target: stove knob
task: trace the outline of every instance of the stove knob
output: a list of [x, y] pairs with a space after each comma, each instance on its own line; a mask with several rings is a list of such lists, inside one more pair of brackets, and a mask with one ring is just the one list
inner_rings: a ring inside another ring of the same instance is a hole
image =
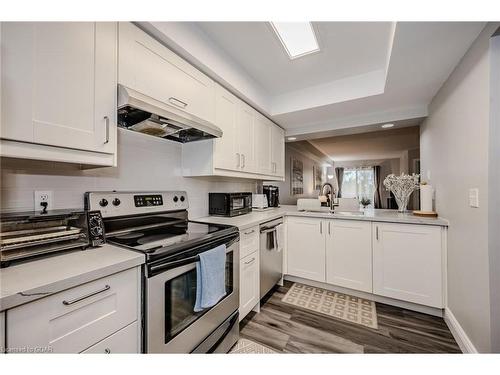
[[100, 200], [99, 205], [102, 207], [104, 207], [108, 205], [108, 201], [107, 200], [103, 198], [103, 199]]
[[179, 198], [176, 196], [174, 196], [173, 200], [175, 203], [178, 202]]
[[119, 200], [121, 199], [115, 198], [114, 199], [112, 202], [113, 205], [116, 206], [120, 205], [121, 201]]
[[181, 202], [184, 202], [185, 201], [185, 197], [183, 196], [181, 196], [180, 199]]

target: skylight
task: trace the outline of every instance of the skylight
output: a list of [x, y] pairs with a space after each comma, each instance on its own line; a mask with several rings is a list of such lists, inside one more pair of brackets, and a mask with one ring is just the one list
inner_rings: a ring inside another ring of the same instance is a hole
[[319, 51], [319, 47], [311, 22], [270, 22], [273, 28], [290, 58], [293, 59]]

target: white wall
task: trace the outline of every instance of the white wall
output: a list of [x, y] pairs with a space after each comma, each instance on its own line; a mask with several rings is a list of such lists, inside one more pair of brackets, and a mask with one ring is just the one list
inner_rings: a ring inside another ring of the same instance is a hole
[[[489, 278], [488, 235], [488, 208], [489, 204], [488, 187], [489, 106], [489, 39], [498, 25], [489, 24], [476, 40], [435, 97], [429, 108], [429, 116], [421, 128], [421, 153], [422, 173], [436, 189], [436, 207], [439, 214], [450, 221], [448, 236], [448, 306], [476, 348], [483, 353], [491, 350]], [[471, 208], [468, 204], [468, 192], [470, 188], [479, 188], [480, 208]], [[426, 172], [430, 170], [430, 179]]]
[[81, 170], [72, 165], [24, 160], [2, 159], [1, 184], [1, 210], [33, 210], [33, 190], [52, 190], [54, 197], [54, 208], [76, 208], [83, 207], [83, 193], [87, 191], [106, 190], [187, 190], [190, 206], [189, 210], [190, 219], [208, 215], [208, 192], [217, 191], [248, 191], [253, 192], [256, 188], [256, 182], [249, 180], [234, 181], [197, 178], [185, 178], [181, 176], [181, 144], [124, 130], [119, 130], [118, 145], [118, 167]]
[[500, 353], [500, 230], [500, 193], [500, 153], [500, 27], [495, 34], [496, 36], [491, 40], [490, 59], [490, 81], [491, 102], [490, 115], [490, 139], [489, 190], [496, 193], [491, 194], [490, 200], [489, 221], [489, 246], [490, 268], [490, 279], [491, 321], [492, 343], [491, 352]]

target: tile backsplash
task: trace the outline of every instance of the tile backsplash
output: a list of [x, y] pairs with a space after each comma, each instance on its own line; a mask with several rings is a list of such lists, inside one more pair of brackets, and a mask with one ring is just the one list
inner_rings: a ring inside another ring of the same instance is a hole
[[182, 177], [181, 144], [123, 130], [118, 130], [118, 167], [114, 168], [109, 167], [83, 170], [77, 166], [69, 164], [24, 160], [2, 159], [1, 182], [1, 211], [26, 210], [33, 210], [34, 190], [53, 190], [53, 208], [83, 208], [83, 195], [85, 191], [132, 190], [186, 190], [189, 198], [189, 215], [191, 219], [208, 215], [208, 193], [216, 191], [246, 191], [255, 192], [260, 182], [252, 180], [218, 178], [212, 177], [188, 178]]

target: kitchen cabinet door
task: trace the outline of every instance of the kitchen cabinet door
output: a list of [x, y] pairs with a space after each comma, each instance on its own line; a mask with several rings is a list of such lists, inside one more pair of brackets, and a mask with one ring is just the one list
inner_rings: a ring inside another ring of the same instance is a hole
[[372, 293], [372, 246], [371, 223], [351, 220], [329, 220], [327, 223], [326, 258], [326, 279], [327, 283], [356, 290]]
[[128, 22], [121, 22], [119, 26], [119, 83], [162, 102], [167, 103], [178, 110], [185, 112], [212, 123], [215, 123], [215, 85], [214, 81], [176, 54], [159, 42], [134, 25]]
[[443, 254], [441, 240], [441, 227], [420, 225], [379, 223], [374, 223], [373, 244], [373, 289], [375, 294], [438, 308], [443, 308]]
[[39, 144], [112, 154], [116, 153], [116, 96], [117, 62], [117, 23], [67, 22], [34, 22], [32, 23], [2, 23], [2, 138]]
[[0, 312], [0, 354], [4, 353], [6, 347], [5, 332], [5, 314], [4, 312]]
[[285, 173], [285, 147], [284, 130], [276, 125], [272, 125], [272, 153], [273, 173], [274, 175], [284, 177]]
[[254, 128], [255, 110], [243, 102], [240, 102], [240, 106], [238, 114], [238, 121], [237, 132], [238, 148], [241, 160], [240, 170], [244, 172], [254, 172], [255, 168], [254, 141]]
[[257, 113], [255, 118], [254, 129], [254, 136], [256, 167], [256, 172], [260, 174], [271, 175], [273, 170], [273, 165], [271, 160], [272, 146], [272, 129], [274, 125], [265, 117]]
[[13, 348], [32, 347], [47, 348], [51, 353], [78, 353], [90, 347], [138, 319], [138, 313], [140, 301], [138, 279], [140, 268], [134, 268], [111, 275], [49, 296], [14, 308], [7, 311], [7, 346]]
[[239, 170], [241, 163], [238, 146], [238, 130], [237, 125], [239, 105], [239, 99], [217, 84], [216, 91], [216, 119], [215, 123], [223, 132], [222, 137], [214, 140], [214, 168], [232, 170]]
[[322, 282], [326, 282], [325, 273], [325, 234], [326, 226], [324, 221], [316, 218], [296, 217], [287, 217], [287, 252], [288, 274], [291, 275]]
[[259, 302], [260, 285], [259, 272], [259, 250], [239, 260], [240, 262], [240, 295], [239, 320], [241, 321]]

